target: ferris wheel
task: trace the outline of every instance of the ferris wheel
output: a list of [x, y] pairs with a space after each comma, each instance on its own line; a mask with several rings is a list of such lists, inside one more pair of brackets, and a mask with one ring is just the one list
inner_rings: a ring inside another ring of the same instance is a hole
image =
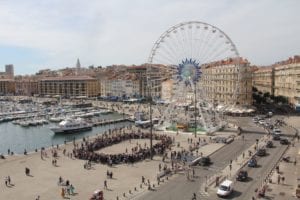
[[[223, 126], [222, 110], [216, 110], [216, 105], [219, 105], [219, 102], [213, 101], [209, 97], [209, 91], [203, 87], [203, 68], [206, 64], [233, 58], [239, 58], [239, 54], [235, 45], [232, 41], [223, 31], [216, 27], [207, 23], [196, 21], [189, 21], [173, 26], [163, 33], [155, 43], [152, 48], [147, 62], [152, 65], [158, 64], [163, 65], [170, 69], [173, 83], [171, 98], [169, 99], [169, 103], [166, 109], [160, 111], [160, 125], [166, 128], [170, 127], [181, 128], [196, 128], [200, 128], [208, 132], [212, 132]], [[238, 84], [237, 80], [234, 87], [233, 98], [237, 98]], [[242, 78], [238, 70], [238, 79]], [[236, 63], [238, 67], [240, 65]]]

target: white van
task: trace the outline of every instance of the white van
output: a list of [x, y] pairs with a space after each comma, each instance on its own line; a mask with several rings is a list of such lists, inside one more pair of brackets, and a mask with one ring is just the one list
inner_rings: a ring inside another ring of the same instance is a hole
[[227, 196], [231, 194], [233, 190], [233, 181], [227, 180], [226, 180], [222, 182], [219, 187], [217, 191], [217, 195], [223, 197]]

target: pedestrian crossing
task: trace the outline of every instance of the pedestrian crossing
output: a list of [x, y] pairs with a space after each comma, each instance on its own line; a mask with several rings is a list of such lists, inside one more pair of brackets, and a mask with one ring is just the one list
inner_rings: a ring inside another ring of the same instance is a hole
[[200, 190], [197, 195], [197, 198], [203, 200], [208, 200], [209, 197], [209, 193], [208, 193], [203, 190], [204, 191]]
[[206, 200], [209, 198], [209, 194], [206, 189], [209, 189], [205, 187], [208, 187], [204, 184], [203, 183], [200, 187], [200, 189], [197, 194], [197, 199]]

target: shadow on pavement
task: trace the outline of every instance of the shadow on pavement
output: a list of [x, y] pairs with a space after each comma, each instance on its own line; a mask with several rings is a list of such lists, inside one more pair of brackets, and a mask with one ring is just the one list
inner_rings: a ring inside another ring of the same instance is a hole
[[216, 199], [234, 199], [240, 196], [241, 196], [242, 193], [238, 191], [234, 190], [231, 195], [224, 197], [219, 197]]

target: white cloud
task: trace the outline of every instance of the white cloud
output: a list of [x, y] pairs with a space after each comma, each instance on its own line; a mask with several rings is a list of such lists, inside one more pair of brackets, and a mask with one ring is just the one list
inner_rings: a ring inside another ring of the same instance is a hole
[[177, 0], [154, 1], [138, 0], [119, 0], [101, 1], [97, 0], [83, 1], [77, 0], [19, 1], [14, 0], [10, 1], [1, 1], [0, 6], [0, 45], [7, 45], [35, 49], [45, 54], [46, 61], [41, 68], [53, 66], [60, 67], [74, 65], [78, 56], [84, 65], [134, 64], [146, 62], [152, 46], [159, 36], [171, 26], [184, 21], [194, 20], [203, 21], [215, 25], [226, 32], [236, 44], [242, 56], [247, 57], [253, 64], [269, 64], [296, 54], [300, 52], [299, 26], [300, 16], [297, 10], [300, 6], [300, 1], [294, 0], [281, 1], [265, 0], [241, 1], [237, 0], [217, 1]]

